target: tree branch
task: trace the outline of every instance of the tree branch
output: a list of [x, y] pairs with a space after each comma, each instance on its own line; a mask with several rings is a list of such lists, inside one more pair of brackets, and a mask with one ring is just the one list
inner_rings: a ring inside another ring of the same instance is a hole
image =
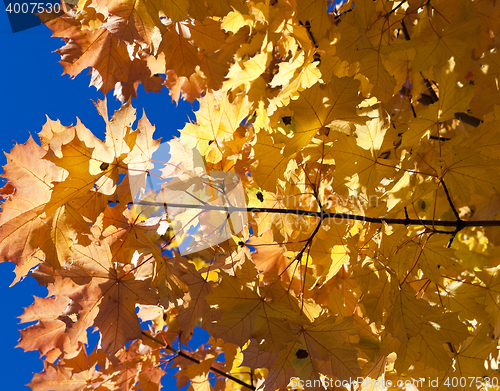
[[[174, 348], [164, 342], [157, 339], [149, 335], [143, 331], [142, 334], [148, 338], [164, 347], [166, 349], [176, 354], [181, 357], [185, 358], [193, 363], [200, 364], [200, 360], [198, 360], [182, 351]], [[242, 386], [247, 388], [251, 390], [256, 390], [255, 386], [248, 384], [237, 378], [225, 372], [211, 366], [210, 371], [222, 376], [239, 384]]]
[[449, 204], [454, 214], [458, 221], [462, 222], [462, 221], [457, 210], [456, 209], [452, 201], [448, 190], [444, 182], [443, 177], [442, 179], [441, 177], [440, 182], [442, 185], [444, 190]]
[[[443, 227], [455, 227], [459, 226], [463, 227], [493, 227], [500, 226], [500, 220], [495, 220], [459, 221], [418, 219], [398, 218], [381, 218], [350, 214], [333, 212], [332, 213], [319, 211], [320, 212], [297, 209], [264, 208], [250, 207], [233, 207], [221, 206], [181, 204], [167, 203], [167, 207], [186, 209], [198, 209], [214, 211], [219, 211], [232, 213], [236, 212], [265, 213], [290, 214], [300, 216], [308, 216], [320, 218], [324, 220], [330, 219], [347, 220], [351, 220], [381, 224], [383, 223], [395, 225], [431, 225]], [[151, 206], [164, 206], [164, 204], [159, 202], [135, 201], [136, 204]]]
[[463, 226], [464, 221], [460, 218], [459, 214], [454, 205], [451, 199], [451, 197], [443, 179], [441, 177], [440, 182], [442, 185], [446, 195], [449, 204], [454, 214], [457, 219], [457, 224], [456, 229], [450, 234], [452, 235], [447, 245], [447, 248], [450, 248], [456, 235], [464, 228], [464, 224]]
[[407, 0], [404, 0], [402, 1], [395, 7], [384, 16], [387, 17], [391, 14], [398, 10], [406, 1]]

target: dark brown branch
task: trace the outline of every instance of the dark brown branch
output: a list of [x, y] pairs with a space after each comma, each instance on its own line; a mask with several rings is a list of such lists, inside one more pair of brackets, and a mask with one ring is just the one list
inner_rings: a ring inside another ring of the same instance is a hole
[[[193, 363], [200, 364], [200, 360], [198, 360], [182, 351], [174, 348], [164, 342], [159, 340], [156, 338], [149, 335], [143, 331], [142, 334], [143, 335], [162, 346], [167, 350], [172, 352], [181, 357], [185, 358]], [[255, 386], [248, 384], [237, 378], [225, 372], [211, 366], [209, 370], [217, 374], [235, 382], [251, 390], [256, 390]]]
[[448, 202], [454, 214], [458, 221], [462, 222], [462, 221], [457, 210], [456, 209], [451, 199], [451, 197], [443, 179], [442, 177], [440, 180], [441, 185], [442, 185], [446, 195], [447, 199]]
[[[445, 227], [457, 227], [457, 221], [437, 220], [430, 220], [426, 219], [422, 220], [417, 219], [385, 218], [380, 218], [365, 216], [342, 213], [335, 213], [310, 211], [298, 209], [264, 208], [248, 207], [231, 207], [223, 206], [201, 205], [178, 204], [168, 203], [167, 206], [173, 208], [198, 209], [227, 212], [231, 213], [238, 212], [263, 213], [270, 213], [289, 214], [301, 216], [308, 216], [326, 219], [352, 220], [380, 224], [384, 223], [398, 225], [430, 225]], [[487, 227], [500, 226], [500, 220], [489, 220], [467, 221], [461, 220], [462, 227]], [[136, 204], [152, 206], [163, 206], [163, 203], [157, 202], [137, 201]]]
[[339, 14], [335, 15], [335, 17], [334, 17], [338, 24], [339, 21], [340, 23], [340, 19], [342, 16], [343, 15], [353, 11], [352, 7], [351, 9], [349, 9]]
[[384, 16], [386, 17], [398, 10], [406, 1], [407, 0], [404, 0], [402, 1], [395, 7]]
[[440, 182], [442, 185], [446, 195], [449, 204], [454, 214], [457, 219], [457, 224], [455, 230], [451, 233], [451, 237], [448, 243], [447, 244], [447, 248], [450, 248], [456, 235], [465, 227], [464, 222], [460, 217], [458, 212], [455, 207], [451, 199], [451, 197], [443, 179], [441, 177]]
[[402, 29], [405, 39], [409, 41], [411, 38], [404, 22], [404, 20], [401, 20]]
[[[324, 210], [318, 195], [317, 190], [315, 184], [311, 184], [314, 194], [317, 203], [320, 209], [320, 220], [304, 246], [301, 250], [296, 256], [294, 261], [298, 261], [300, 262], [304, 253], [306, 248], [311, 246], [314, 238], [318, 232], [321, 226], [324, 219]], [[304, 275], [304, 282], [302, 288], [302, 292], [305, 292], [305, 278], [307, 271], [307, 260], [306, 262], [306, 267]], [[302, 305], [301, 312], [304, 304], [304, 300], [302, 300]]]
[[429, 135], [429, 139], [433, 140], [444, 141], [450, 141], [451, 139], [452, 138], [448, 138], [439, 136], [435, 136], [431, 135], [430, 137]]
[[312, 42], [314, 47], [318, 49], [318, 45], [311, 31], [311, 25], [309, 21], [304, 22], [306, 23], [301, 23], [303, 22], [299, 20], [299, 24], [305, 27], [310, 39]]

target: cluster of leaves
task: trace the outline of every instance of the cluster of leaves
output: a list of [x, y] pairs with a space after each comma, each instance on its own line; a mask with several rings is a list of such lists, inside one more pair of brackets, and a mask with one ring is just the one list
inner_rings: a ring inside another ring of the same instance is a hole
[[[338, 7], [321, 0], [146, 1], [80, 0], [72, 11], [46, 23], [67, 44], [59, 50], [64, 71], [72, 76], [91, 66], [93, 85], [126, 101], [142, 81], [147, 90], [158, 91], [164, 83], [173, 98], [201, 99], [195, 123], [186, 124], [180, 138], [170, 142], [170, 157], [162, 174], [186, 181], [185, 192], [197, 167], [195, 154], [200, 152], [207, 173], [218, 171], [237, 173], [245, 191], [250, 226], [208, 249], [181, 256], [176, 248], [197, 236], [162, 216], [154, 218], [132, 204], [131, 185], [146, 188], [135, 174], [150, 171], [159, 142], [152, 137], [154, 129], [144, 115], [134, 131], [135, 111], [128, 102], [109, 119], [104, 101], [96, 104], [108, 127], [104, 143], [81, 124], [67, 127], [49, 119], [40, 133], [41, 147], [31, 139], [7, 155], [0, 233], [1, 258], [16, 263], [16, 282], [29, 273], [49, 288], [48, 298], [37, 298], [21, 317], [22, 322], [39, 322], [23, 330], [19, 346], [45, 355], [45, 368], [30, 384], [33, 390], [157, 390], [166, 366], [177, 366], [178, 386], [189, 384], [191, 390], [287, 389], [291, 378], [348, 380], [361, 376], [377, 380], [401, 380], [437, 377], [441, 386], [447, 378], [497, 376], [500, 329], [500, 221], [494, 220], [500, 211], [500, 123], [499, 56], [500, 4], [495, 0], [355, 0]], [[187, 343], [199, 323], [212, 336], [208, 344], [191, 353], [173, 346]], [[97, 327], [101, 341], [95, 351], [86, 353], [87, 329]], [[189, 219], [204, 214], [210, 207], [198, 204], [196, 212], [184, 211]], [[139, 321], [152, 321], [148, 331], [142, 331]], [[357, 388], [372, 389], [371, 383]]]

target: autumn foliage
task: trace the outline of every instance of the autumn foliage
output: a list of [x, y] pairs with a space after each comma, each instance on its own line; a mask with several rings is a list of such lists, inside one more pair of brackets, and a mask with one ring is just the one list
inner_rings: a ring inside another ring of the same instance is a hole
[[[48, 294], [25, 309], [21, 322], [37, 322], [21, 331], [20, 347], [40, 352], [46, 368], [29, 383], [33, 390], [158, 390], [166, 367], [177, 367], [177, 386], [189, 385], [189, 390], [300, 389], [305, 381], [323, 380], [330, 390], [335, 380], [367, 379], [392, 382], [390, 389], [403, 388], [398, 381], [419, 381], [417, 389], [475, 389], [499, 385], [498, 372], [500, 325], [500, 203], [500, 58], [499, 54], [500, 4], [495, 0], [357, 0], [338, 5], [322, 0], [195, 0], [81, 0], [68, 12], [43, 20], [56, 36], [66, 41], [59, 51], [64, 72], [74, 77], [90, 66], [91, 84], [104, 93], [111, 90], [124, 104], [110, 117], [104, 100], [95, 104], [106, 125], [106, 140], [97, 139], [81, 122], [68, 127], [49, 119], [39, 134], [41, 146], [31, 139], [7, 153], [0, 228], [1, 259], [15, 263], [16, 283], [29, 274], [48, 288]], [[172, 99], [200, 100], [195, 122], [184, 125], [180, 138], [161, 144], [144, 114], [133, 129], [136, 113], [130, 102], [141, 82], [147, 91], [159, 91], [166, 86]], [[211, 335], [210, 341], [193, 352], [184, 348], [198, 325]], [[94, 350], [87, 348], [87, 331], [97, 328], [101, 340]], [[378, 388], [366, 382], [345, 388], [370, 391]], [[242, 206], [228, 194], [241, 191]]]

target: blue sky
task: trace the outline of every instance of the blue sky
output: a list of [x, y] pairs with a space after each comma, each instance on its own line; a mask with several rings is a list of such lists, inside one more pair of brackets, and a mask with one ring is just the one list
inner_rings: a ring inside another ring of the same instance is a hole
[[[60, 55], [52, 52], [63, 44], [59, 38], [50, 38], [51, 31], [43, 25], [13, 34], [5, 10], [0, 4], [0, 51], [2, 58], [0, 62], [0, 72], [2, 76], [2, 95], [0, 109], [0, 148], [8, 153], [16, 143], [25, 143], [31, 133], [35, 138], [46, 121], [46, 115], [54, 120], [59, 119], [64, 126], [76, 123], [76, 116], [101, 139], [104, 134], [104, 122], [99, 116], [91, 100], [103, 99], [103, 95], [93, 87], [89, 87], [90, 77], [85, 71], [72, 81], [67, 75], [61, 76], [63, 67], [58, 63]], [[1, 263], [0, 268], [0, 294], [3, 304], [0, 326], [0, 367], [1, 389], [14, 391], [30, 389], [24, 386], [31, 380], [33, 373], [42, 370], [43, 366], [38, 352], [24, 352], [19, 348], [15, 348], [20, 335], [18, 330], [23, 327], [17, 322], [24, 308], [33, 302], [33, 295], [44, 297], [46, 293], [45, 288], [37, 286], [36, 281], [30, 277], [10, 288], [9, 287], [14, 278], [12, 263]], [[177, 134], [187, 120], [189, 113], [193, 119], [191, 103], [181, 102], [177, 108], [172, 102], [165, 89], [160, 94], [147, 93], [140, 87], [137, 99], [131, 100], [140, 118], [143, 107], [151, 123], [156, 126], [157, 136], [167, 140]], [[112, 92], [108, 94], [108, 110], [111, 114], [121, 104], [113, 97]], [[5, 165], [6, 161], [4, 154], [0, 154], [0, 166]]]

